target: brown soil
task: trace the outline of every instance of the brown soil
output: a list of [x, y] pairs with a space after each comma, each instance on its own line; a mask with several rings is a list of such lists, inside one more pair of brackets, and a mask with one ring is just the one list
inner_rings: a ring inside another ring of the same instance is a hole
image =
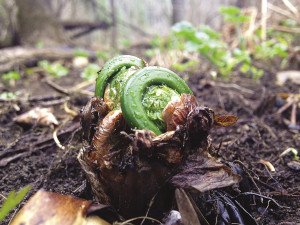
[[[280, 206], [272, 204], [265, 199], [263, 203], [259, 204], [260, 198], [252, 197], [250, 204], [251, 212], [259, 224], [293, 224], [300, 223], [300, 170], [292, 169], [286, 164], [293, 160], [291, 155], [280, 158], [280, 154], [290, 146], [300, 150], [300, 133], [296, 130], [290, 130], [282, 120], [289, 117], [290, 109], [281, 116], [274, 113], [278, 110], [278, 101], [274, 103], [276, 93], [282, 92], [293, 93], [299, 92], [299, 86], [289, 83], [283, 87], [275, 86], [274, 81], [274, 74], [267, 73], [259, 82], [241, 76], [232, 78], [230, 82], [220, 80], [214, 81], [202, 74], [189, 75], [189, 83], [200, 103], [211, 108], [218, 113], [235, 114], [240, 118], [235, 125], [227, 128], [214, 128], [211, 134], [214, 146], [219, 150], [215, 154], [220, 156], [225, 160], [241, 164], [251, 178], [251, 192], [259, 193], [277, 202]], [[0, 86], [0, 91], [10, 91], [19, 90], [24, 98], [28, 94], [32, 101], [0, 102], [0, 162], [21, 153], [20, 157], [0, 167], [0, 194], [6, 196], [11, 190], [18, 190], [26, 185], [30, 184], [32, 189], [26, 199], [41, 188], [48, 190], [90, 199], [93, 197], [85, 186], [85, 178], [76, 157], [81, 146], [81, 133], [79, 127], [79, 118], [73, 118], [63, 110], [63, 104], [55, 104], [57, 100], [67, 97], [51, 88], [44, 82], [44, 75], [39, 72], [34, 75], [23, 74], [22, 79], [16, 83], [16, 87]], [[53, 128], [36, 126], [21, 126], [13, 122], [14, 117], [36, 106], [48, 105], [54, 109], [54, 113], [63, 125], [59, 128], [58, 136], [65, 149], [58, 148], [52, 138]], [[73, 69], [70, 75], [54, 81], [67, 89], [81, 82], [80, 71]], [[78, 111], [85, 105], [89, 97], [77, 94], [71, 94], [68, 106]], [[266, 166], [258, 161], [262, 159], [268, 161], [275, 167], [276, 172], [270, 172]], [[6, 224], [23, 203], [1, 224]], [[0, 204], [4, 199], [0, 198]]]

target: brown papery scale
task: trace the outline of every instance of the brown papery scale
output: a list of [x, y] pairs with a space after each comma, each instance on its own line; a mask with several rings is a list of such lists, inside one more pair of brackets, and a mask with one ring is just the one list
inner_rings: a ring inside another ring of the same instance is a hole
[[185, 124], [187, 119], [188, 114], [197, 106], [197, 102], [195, 96], [190, 95], [186, 94], [182, 94], [179, 98], [169, 102], [165, 108], [162, 113], [164, 121], [165, 121], [166, 125], [168, 131], [173, 130], [175, 130], [177, 126], [181, 126]]
[[[206, 107], [199, 106], [194, 96], [183, 93], [180, 97], [170, 102], [163, 111], [163, 118], [166, 125], [167, 131], [159, 136], [148, 130], [132, 130], [126, 123], [120, 110], [116, 110], [108, 112], [106, 104], [101, 98], [94, 97], [87, 104], [82, 112], [82, 125], [84, 133], [84, 146], [81, 150], [78, 158], [86, 174], [96, 199], [101, 203], [111, 205], [125, 218], [131, 218], [137, 216], [144, 216], [149, 209], [149, 216], [160, 219], [171, 208], [174, 197], [174, 191], [176, 187], [205, 191], [217, 188], [228, 186], [240, 181], [239, 176], [232, 173], [230, 169], [209, 155], [209, 150], [211, 146], [211, 139], [209, 134], [214, 122], [214, 114], [212, 110]], [[188, 172], [194, 170], [198, 173]], [[208, 183], [204, 186], [205, 179]], [[217, 179], [223, 181], [218, 183]]]

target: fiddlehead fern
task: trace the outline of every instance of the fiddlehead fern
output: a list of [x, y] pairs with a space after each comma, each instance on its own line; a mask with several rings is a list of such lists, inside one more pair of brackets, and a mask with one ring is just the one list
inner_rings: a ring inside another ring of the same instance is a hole
[[133, 56], [127, 55], [123, 55], [115, 57], [106, 63], [98, 74], [98, 77], [96, 83], [95, 96], [103, 98], [104, 96], [105, 89], [110, 80], [111, 79], [118, 74], [122, 68], [127, 68], [125, 69], [132, 68], [139, 69], [144, 67], [147, 65], [146, 64], [143, 60]]
[[[148, 129], [157, 134], [161, 134], [164, 130], [158, 121], [162, 121], [162, 116], [161, 114], [163, 109], [172, 98], [177, 97], [184, 93], [192, 94], [192, 92], [183, 79], [173, 72], [167, 69], [159, 67], [146, 67], [136, 72], [127, 80], [122, 93], [121, 100], [121, 107], [125, 120], [133, 127], [140, 129]], [[154, 111], [160, 116], [152, 116]]]
[[159, 134], [165, 131], [165, 123], [162, 117], [162, 112], [168, 103], [175, 98], [179, 98], [182, 93], [192, 94], [192, 92], [184, 81], [177, 75], [173, 72], [167, 69], [159, 67], [145, 67], [146, 63], [142, 60], [136, 57], [127, 55], [117, 56], [105, 64], [99, 74], [96, 84], [96, 88], [95, 92], [96, 96], [103, 98], [108, 106], [109, 110], [119, 110], [121, 109], [126, 122], [134, 128], [143, 129], [148, 129], [157, 134]]

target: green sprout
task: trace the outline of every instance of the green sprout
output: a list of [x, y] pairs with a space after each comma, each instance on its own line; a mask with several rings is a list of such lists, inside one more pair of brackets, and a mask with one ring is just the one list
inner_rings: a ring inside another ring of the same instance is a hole
[[162, 112], [163, 110], [170, 101], [176, 98], [179, 98], [180, 96], [178, 92], [172, 89], [165, 85], [159, 85], [155, 86], [150, 86], [144, 95], [142, 102], [143, 105], [148, 118], [153, 121], [160, 130], [164, 130], [165, 129], [165, 125], [164, 121], [162, 117]]
[[100, 67], [96, 64], [92, 63], [88, 65], [87, 65], [83, 71], [82, 70], [81, 77], [85, 80], [95, 80], [97, 78], [97, 74], [100, 70]]
[[15, 191], [11, 191], [3, 203], [1, 208], [0, 209], [0, 222], [4, 220], [5, 218], [10, 212], [12, 210], [22, 201], [31, 188], [31, 186], [26, 186], [17, 192]]
[[0, 99], [5, 101], [16, 100], [17, 98], [17, 94], [13, 92], [2, 92], [0, 95]]
[[293, 155], [293, 160], [298, 160], [300, 159], [298, 153], [298, 151], [294, 148], [290, 147], [288, 148], [280, 154], [280, 157], [282, 157], [286, 155], [291, 152]]
[[55, 63], [49, 63], [49, 61], [45, 60], [38, 62], [38, 66], [41, 67], [41, 68], [52, 76], [58, 78], [68, 75], [69, 71], [69, 69], [65, 67], [61, 64], [57, 62]]
[[19, 72], [13, 71], [11, 71], [2, 75], [2, 79], [6, 81], [14, 80], [15, 81], [20, 79], [20, 77], [21, 77]]
[[74, 52], [74, 56], [79, 57], [83, 57], [88, 58], [89, 57], [89, 53], [87, 51], [80, 49], [76, 49]]
[[223, 15], [225, 22], [241, 24], [249, 21], [249, 16], [246, 16], [242, 13], [240, 8], [232, 6], [227, 6], [229, 7], [220, 7], [219, 12]]

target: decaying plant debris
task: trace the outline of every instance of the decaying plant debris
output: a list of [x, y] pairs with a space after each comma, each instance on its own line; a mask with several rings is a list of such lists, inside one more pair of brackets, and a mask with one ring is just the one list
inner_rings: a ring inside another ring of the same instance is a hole
[[113, 210], [109, 207], [102, 205], [93, 203], [93, 202], [69, 196], [44, 191], [41, 190], [36, 193], [18, 213], [10, 224], [15, 225], [51, 224], [78, 225], [109, 225], [110, 223], [102, 219], [103, 217], [107, 219], [109, 215], [111, 219], [116, 215]]

